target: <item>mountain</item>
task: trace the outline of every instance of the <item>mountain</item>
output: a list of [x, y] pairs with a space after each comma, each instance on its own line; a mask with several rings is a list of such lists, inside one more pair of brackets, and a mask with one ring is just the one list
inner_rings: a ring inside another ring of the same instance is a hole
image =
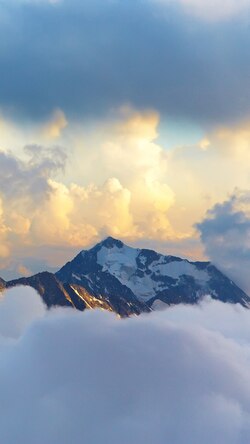
[[42, 272], [30, 277], [25, 277], [7, 282], [3, 282], [2, 289], [0, 286], [0, 291], [9, 288], [15, 287], [21, 285], [33, 287], [40, 295], [49, 309], [53, 306], [64, 306], [73, 307], [79, 310], [91, 309], [98, 308], [115, 312], [122, 317], [129, 316], [133, 314], [139, 314], [144, 311], [146, 312], [150, 311], [147, 305], [139, 301], [130, 294], [117, 296], [110, 296], [97, 291], [93, 292], [92, 289], [88, 290], [88, 286], [80, 285], [78, 283], [70, 282], [60, 282], [56, 275], [48, 272]]
[[206, 295], [223, 302], [238, 303], [248, 308], [250, 307], [250, 297], [214, 266], [209, 262], [193, 262], [173, 256], [166, 256], [158, 253], [153, 250], [133, 248], [114, 238], [109, 237], [90, 249], [81, 251], [74, 259], [66, 264], [55, 274], [45, 272], [26, 278], [22, 278], [7, 282], [0, 280], [0, 290], [20, 285], [29, 285], [36, 289], [48, 307], [55, 306], [71, 306], [81, 310], [88, 308], [100, 308], [115, 312], [123, 317], [150, 311], [164, 306], [182, 303], [195, 304]]
[[0, 291], [4, 289], [6, 287], [6, 283], [1, 277], [0, 279]]
[[162, 255], [152, 250], [133, 248], [126, 245], [120, 241], [109, 237], [89, 250], [83, 250], [74, 259], [59, 270], [56, 275], [60, 282], [76, 284], [82, 286], [97, 297], [101, 295], [110, 300], [124, 298], [133, 304], [135, 300], [147, 305], [149, 308], [154, 307], [160, 302], [169, 305], [181, 303], [193, 304], [198, 302], [203, 296], [207, 295], [224, 302], [239, 303], [246, 307], [250, 307], [250, 298], [228, 278], [209, 262], [192, 262], [178, 257]]
[[83, 309], [85, 308], [84, 304], [79, 303], [74, 300], [74, 293], [70, 286], [61, 284], [57, 279], [54, 274], [47, 272], [42, 272], [30, 277], [25, 277], [10, 281], [6, 283], [5, 288], [15, 287], [19, 285], [24, 285], [33, 287], [39, 293], [46, 304], [49, 308], [55, 305], [55, 300], [57, 303], [57, 305], [64, 306], [77, 306], [78, 309]]
[[66, 306], [75, 308], [82, 311], [87, 308], [102, 308], [113, 312], [113, 308], [108, 303], [108, 302], [93, 298], [85, 289], [75, 285], [67, 283], [63, 284], [58, 280], [54, 274], [47, 272], [42, 272], [30, 277], [25, 277], [7, 282], [5, 282], [2, 288], [12, 288], [21, 285], [33, 287], [41, 296], [48, 308], [55, 306]]

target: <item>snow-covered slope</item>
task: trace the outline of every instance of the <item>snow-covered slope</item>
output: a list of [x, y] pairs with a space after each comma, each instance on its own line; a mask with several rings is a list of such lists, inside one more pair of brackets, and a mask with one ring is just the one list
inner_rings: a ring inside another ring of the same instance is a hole
[[121, 246], [114, 244], [112, 248], [103, 245], [97, 255], [97, 263], [102, 266], [102, 271], [106, 271], [114, 276], [123, 284], [130, 288], [139, 299], [146, 300], [156, 296], [159, 292], [167, 289], [171, 286], [178, 286], [182, 276], [187, 276], [192, 277], [197, 284], [204, 287], [209, 281], [210, 277], [207, 270], [202, 270], [190, 262], [169, 257], [158, 255], [152, 258], [152, 252], [145, 250], [134, 249], [125, 245]]
[[209, 262], [192, 262], [177, 257], [161, 255], [152, 250], [131, 248], [118, 240], [109, 237], [89, 250], [83, 251], [72, 261], [67, 263], [56, 275], [60, 281], [82, 286], [96, 297], [104, 297], [110, 301], [125, 299], [132, 307], [137, 301], [149, 307], [157, 307], [160, 301], [169, 305], [179, 303], [195, 303], [202, 297], [207, 295], [225, 302], [239, 303], [245, 306], [250, 306], [250, 298], [228, 278]]

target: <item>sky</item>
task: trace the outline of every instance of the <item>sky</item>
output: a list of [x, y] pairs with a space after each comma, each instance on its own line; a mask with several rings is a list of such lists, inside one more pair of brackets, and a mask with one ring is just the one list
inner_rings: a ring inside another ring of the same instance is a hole
[[250, 263], [250, 149], [250, 0], [225, 0], [221, 5], [213, 0], [50, 0], [0, 0], [0, 276], [8, 278], [35, 273], [44, 269], [56, 270], [80, 250], [91, 246], [108, 235], [121, 239], [131, 245], [152, 248], [164, 253], [179, 255], [194, 260], [211, 260], [246, 290], [250, 292], [250, 281], [247, 274]]
[[200, 305], [192, 306], [177, 305], [163, 311], [121, 320], [116, 318], [115, 314], [98, 310], [87, 310], [83, 313], [70, 308], [57, 308], [47, 311], [39, 296], [32, 288], [19, 287], [7, 291], [0, 299], [0, 397], [1, 404], [0, 427], [2, 441], [11, 444], [36, 444], [102, 443], [161, 444], [167, 442], [174, 444], [211, 444], [248, 444], [250, 429], [250, 356], [249, 336], [250, 332], [250, 312], [239, 305], [224, 304], [207, 298]]

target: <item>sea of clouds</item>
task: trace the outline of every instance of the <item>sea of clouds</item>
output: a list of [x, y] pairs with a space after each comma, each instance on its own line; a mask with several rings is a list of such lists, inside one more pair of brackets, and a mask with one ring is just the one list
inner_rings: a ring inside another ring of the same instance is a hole
[[77, 312], [72, 309], [56, 309], [48, 312], [33, 289], [21, 287], [6, 292], [0, 303], [0, 442], [8, 444], [148, 444], [248, 444], [250, 433], [250, 312], [239, 306], [232, 306], [206, 299], [197, 307], [180, 306], [138, 317], [121, 320], [111, 313], [100, 311]]

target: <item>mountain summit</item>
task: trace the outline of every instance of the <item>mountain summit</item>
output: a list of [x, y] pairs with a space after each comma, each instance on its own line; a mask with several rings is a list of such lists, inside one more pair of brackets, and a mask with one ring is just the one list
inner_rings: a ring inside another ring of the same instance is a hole
[[61, 282], [83, 285], [90, 292], [94, 292], [97, 297], [99, 293], [106, 297], [115, 297], [134, 298], [151, 308], [160, 303], [169, 305], [181, 303], [197, 303], [204, 295], [209, 295], [213, 298], [226, 302], [239, 303], [245, 306], [250, 306], [250, 298], [228, 278], [209, 262], [192, 262], [178, 257], [161, 255], [153, 250], [133, 248], [125, 245], [122, 241], [109, 237], [89, 250], [84, 250], [74, 259], [55, 274]]
[[204, 296], [209, 295], [214, 299], [235, 304], [238, 303], [248, 308], [250, 307], [250, 297], [214, 266], [209, 262], [193, 262], [173, 256], [159, 254], [153, 250], [133, 248], [114, 238], [108, 237], [90, 249], [81, 251], [74, 259], [66, 264], [54, 275], [50, 273], [41, 273], [32, 277], [19, 279], [2, 284], [2, 286], [10, 287], [22, 284], [32, 286], [37, 289], [48, 306], [55, 305], [71, 305], [81, 310], [98, 307], [116, 312], [121, 316], [126, 316], [148, 312], [159, 307], [182, 303], [189, 304], [197, 304]]

